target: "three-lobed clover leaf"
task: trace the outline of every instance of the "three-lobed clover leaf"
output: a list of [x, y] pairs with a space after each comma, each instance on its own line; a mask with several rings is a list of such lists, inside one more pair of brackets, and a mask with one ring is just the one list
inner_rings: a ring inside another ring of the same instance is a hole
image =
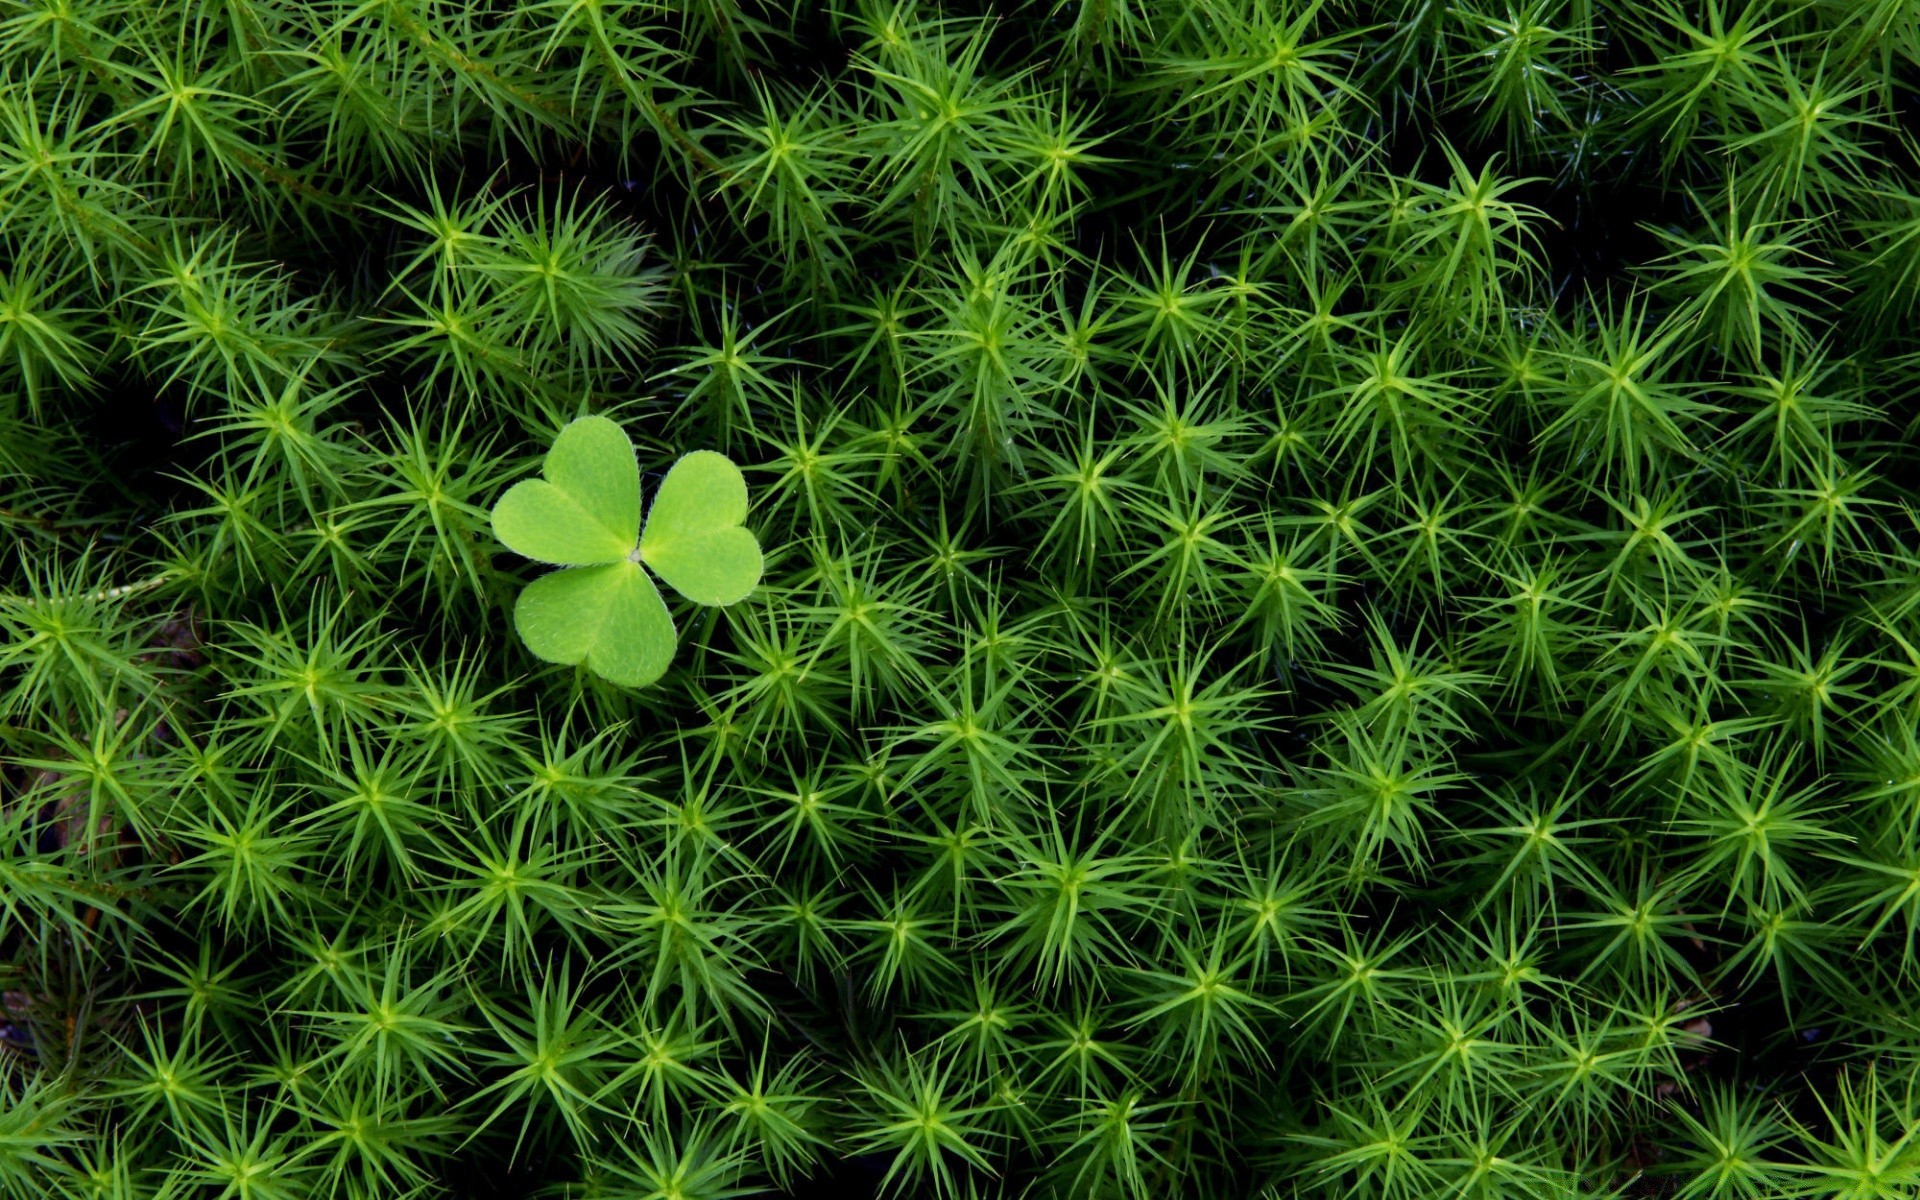
[[502, 495], [491, 514], [494, 533], [508, 548], [529, 559], [562, 567], [529, 584], [515, 604], [515, 626], [532, 653], [546, 661], [585, 665], [613, 683], [638, 688], [656, 681], [670, 665], [676, 642], [675, 624], [648, 570], [695, 603], [722, 606], [743, 600], [759, 583], [763, 563], [757, 539], [743, 524], [749, 505], [744, 477], [724, 455], [700, 450], [679, 458], [659, 485], [643, 528], [638, 464], [632, 443], [619, 425], [604, 417], [587, 415], [563, 428], [544, 461], [543, 478], [521, 481]]

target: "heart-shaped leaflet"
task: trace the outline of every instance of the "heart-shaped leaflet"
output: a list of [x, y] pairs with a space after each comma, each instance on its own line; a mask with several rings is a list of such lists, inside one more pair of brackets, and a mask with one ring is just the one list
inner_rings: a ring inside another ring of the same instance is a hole
[[583, 417], [569, 424], [556, 440], [544, 464], [543, 479], [523, 481], [501, 497], [492, 514], [496, 537], [527, 558], [564, 567], [528, 585], [515, 606], [515, 626], [534, 655], [551, 662], [586, 665], [596, 673], [622, 686], [641, 687], [658, 680], [672, 660], [676, 637], [673, 621], [646, 567], [694, 602], [717, 605], [736, 603], [756, 587], [764, 564], [756, 539], [743, 525], [747, 509], [746, 485], [738, 469], [721, 454], [703, 451], [683, 456], [663, 479], [641, 534], [638, 466], [630, 440], [617, 424], [603, 417]]
[[638, 547], [641, 560], [684, 597], [702, 604], [724, 607], [749, 596], [759, 580], [764, 565], [756, 538], [743, 524], [749, 507], [745, 481], [739, 469], [723, 455], [710, 451], [696, 451], [680, 458], [666, 475], [655, 495]]

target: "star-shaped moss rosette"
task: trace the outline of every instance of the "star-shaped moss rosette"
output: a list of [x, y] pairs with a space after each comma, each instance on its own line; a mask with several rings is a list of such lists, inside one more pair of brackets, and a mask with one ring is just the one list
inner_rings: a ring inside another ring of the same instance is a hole
[[515, 604], [515, 626], [533, 654], [549, 662], [584, 665], [610, 682], [637, 689], [658, 680], [670, 663], [677, 643], [674, 623], [649, 570], [687, 599], [705, 605], [726, 606], [748, 597], [761, 578], [763, 562], [757, 539], [743, 524], [749, 506], [741, 471], [719, 452], [699, 451], [680, 457], [660, 483], [642, 527], [639, 470], [633, 444], [617, 422], [590, 415], [563, 428], [544, 461], [543, 478], [521, 481], [503, 495], [491, 513], [495, 536], [511, 550], [529, 559], [562, 567], [529, 584]]

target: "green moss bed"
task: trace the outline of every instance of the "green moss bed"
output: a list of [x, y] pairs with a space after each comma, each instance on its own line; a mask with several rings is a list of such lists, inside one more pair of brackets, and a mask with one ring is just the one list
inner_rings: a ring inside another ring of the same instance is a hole
[[[746, 1196], [1006, 1200], [1915, 1200], [1920, 1181], [1920, 10], [1917, 0], [473, 0], [0, 0], [0, 1196], [8, 1200], [709, 1200]], [[764, 570], [750, 594], [666, 591], [678, 641], [664, 676], [637, 688], [534, 656], [514, 626], [515, 597], [547, 571], [495, 537], [492, 507], [581, 415], [610, 418], [634, 443], [645, 498], [682, 455], [716, 451], [742, 468]]]

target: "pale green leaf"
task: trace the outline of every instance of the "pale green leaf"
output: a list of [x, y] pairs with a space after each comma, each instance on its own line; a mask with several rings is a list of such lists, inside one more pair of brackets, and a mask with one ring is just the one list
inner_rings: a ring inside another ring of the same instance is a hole
[[585, 663], [592, 671], [621, 686], [641, 688], [660, 678], [670, 663], [676, 646], [673, 620], [652, 580], [637, 563], [622, 561], [608, 564], [567, 569], [548, 574], [527, 587], [515, 607], [515, 626], [533, 654], [545, 660], [565, 664]]
[[707, 450], [682, 456], [663, 480], [654, 499], [640, 543], [641, 559], [679, 593], [698, 603], [725, 606], [749, 596], [760, 579], [764, 562], [756, 538], [742, 525], [748, 508], [746, 484], [738, 468], [724, 456]]
[[591, 416], [577, 419], [562, 430], [544, 462], [544, 479], [523, 481], [507, 492], [493, 510], [493, 527], [499, 540], [517, 553], [537, 561], [568, 565], [612, 563], [628, 557], [636, 546], [640, 522], [638, 466], [630, 440], [618, 424], [603, 417]]

